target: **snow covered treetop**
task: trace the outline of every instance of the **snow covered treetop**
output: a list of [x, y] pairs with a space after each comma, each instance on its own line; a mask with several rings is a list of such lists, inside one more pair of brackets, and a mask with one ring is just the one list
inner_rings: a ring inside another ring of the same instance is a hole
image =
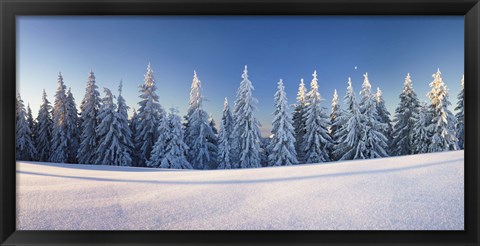
[[145, 84], [149, 86], [153, 86], [153, 85], [155, 81], [153, 75], [153, 70], [151, 68], [150, 61], [147, 66], [147, 71], [144, 77], [145, 77]]
[[243, 80], [244, 79], [248, 79], [248, 71], [247, 66], [246, 64], [242, 75]]
[[381, 102], [382, 98], [382, 92], [378, 86], [377, 88], [376, 96], [376, 100], [379, 104]]
[[364, 76], [364, 81], [362, 85], [362, 87], [363, 87], [365, 91], [370, 91], [371, 87], [371, 85], [368, 78], [368, 73], [366, 73], [362, 76]]

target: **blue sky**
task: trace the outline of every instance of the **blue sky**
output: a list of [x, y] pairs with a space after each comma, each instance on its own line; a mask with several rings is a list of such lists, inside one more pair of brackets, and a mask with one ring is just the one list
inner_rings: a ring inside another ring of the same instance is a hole
[[41, 90], [46, 89], [49, 100], [53, 103], [58, 71], [62, 72], [67, 87], [71, 87], [78, 107], [84, 95], [84, 87], [89, 71], [93, 69], [102, 97], [104, 86], [116, 91], [120, 80], [124, 80], [124, 97], [131, 108], [138, 108], [138, 86], [142, 83], [148, 62], [153, 68], [161, 104], [164, 108], [177, 107], [182, 115], [186, 112], [189, 91], [194, 69], [202, 82], [206, 110], [213, 115], [218, 124], [222, 110], [224, 97], [228, 98], [232, 105], [244, 65], [248, 65], [249, 77], [255, 88], [254, 95], [259, 101], [256, 116], [262, 124], [262, 134], [267, 135], [270, 130], [273, 108], [273, 98], [278, 80], [282, 78], [285, 84], [289, 103], [294, 103], [299, 82], [302, 77], [309, 86], [313, 71], [317, 69], [320, 95], [325, 99], [323, 106], [329, 109], [334, 88], [342, 99], [345, 93], [347, 78], [352, 77], [354, 89], [359, 93], [363, 79], [362, 73], [368, 72], [372, 88], [381, 87], [388, 108], [393, 115], [407, 72], [411, 74], [414, 88], [421, 100], [425, 100], [433, 74], [439, 67], [450, 92], [450, 101], [455, 104], [464, 68], [464, 21], [462, 16], [238, 16], [191, 16], [133, 17], [110, 16], [98, 17], [24, 17], [17, 17], [17, 89], [26, 103], [30, 103], [34, 115], [36, 115], [41, 101]]

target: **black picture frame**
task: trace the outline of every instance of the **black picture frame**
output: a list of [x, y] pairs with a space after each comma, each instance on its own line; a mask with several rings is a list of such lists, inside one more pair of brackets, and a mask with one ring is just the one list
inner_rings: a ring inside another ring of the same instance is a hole
[[[479, 245], [479, 160], [479, 115], [480, 95], [479, 85], [480, 55], [480, 0], [287, 0], [233, 0], [229, 1], [213, 0], [99, 0], [0, 0], [1, 31], [0, 94], [0, 184], [0, 241], [2, 245], [112, 245], [116, 244], [137, 245], [266, 245], [297, 245], [301, 244], [320, 245], [427, 245]], [[15, 153], [15, 123], [14, 119], [16, 64], [16, 30], [15, 17], [22, 15], [463, 15], [465, 19], [465, 108], [466, 112], [465, 185], [465, 231], [459, 231], [15, 231], [16, 214], [15, 200], [16, 196]]]

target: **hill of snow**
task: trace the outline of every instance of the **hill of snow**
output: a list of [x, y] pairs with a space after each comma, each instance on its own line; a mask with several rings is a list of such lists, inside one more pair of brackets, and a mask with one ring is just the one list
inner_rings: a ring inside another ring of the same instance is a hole
[[195, 230], [268, 230], [272, 229], [355, 230], [464, 230], [464, 151], [455, 151], [371, 160], [349, 161], [327, 164], [251, 169], [199, 171], [195, 170], [176, 170], [23, 162], [17, 162], [17, 230], [24, 230]]

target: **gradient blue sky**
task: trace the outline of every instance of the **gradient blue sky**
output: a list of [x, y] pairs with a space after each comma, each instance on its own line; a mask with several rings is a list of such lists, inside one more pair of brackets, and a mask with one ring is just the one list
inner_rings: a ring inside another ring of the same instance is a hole
[[124, 97], [131, 108], [138, 108], [138, 86], [142, 83], [148, 61], [153, 68], [161, 104], [164, 108], [177, 107], [183, 115], [186, 111], [189, 91], [194, 69], [202, 82], [206, 110], [213, 115], [218, 125], [223, 106], [223, 99], [227, 96], [232, 105], [244, 65], [248, 65], [249, 76], [255, 88], [254, 96], [260, 101], [256, 114], [262, 125], [262, 135], [269, 135], [273, 109], [273, 98], [278, 80], [282, 78], [285, 84], [289, 103], [294, 103], [299, 82], [302, 77], [309, 86], [313, 70], [317, 69], [320, 93], [325, 100], [323, 106], [329, 109], [334, 88], [343, 99], [345, 93], [347, 78], [352, 77], [354, 88], [359, 93], [363, 79], [362, 73], [368, 72], [372, 88], [381, 87], [388, 108], [393, 115], [407, 72], [411, 74], [414, 87], [421, 100], [427, 100], [428, 85], [432, 80], [431, 76], [439, 67], [450, 92], [450, 101], [455, 104], [464, 68], [464, 19], [460, 16], [286, 16], [281, 17], [253, 16], [178, 16], [144, 17], [24, 17], [17, 17], [17, 88], [25, 102], [30, 104], [35, 117], [41, 101], [41, 91], [45, 89], [51, 103], [56, 89], [57, 74], [61, 70], [67, 87], [71, 87], [78, 107], [84, 95], [84, 87], [89, 71], [93, 69], [103, 97], [103, 86], [112, 89], [116, 95], [120, 79], [124, 84]]

